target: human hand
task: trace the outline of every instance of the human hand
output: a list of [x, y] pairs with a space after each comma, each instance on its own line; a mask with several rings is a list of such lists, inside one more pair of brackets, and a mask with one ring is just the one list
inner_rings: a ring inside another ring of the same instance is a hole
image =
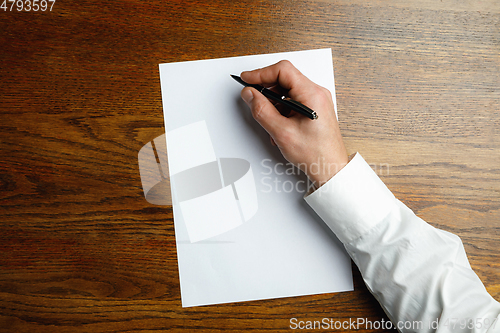
[[241, 97], [250, 107], [254, 118], [270, 135], [272, 143], [278, 147], [285, 158], [304, 172], [317, 188], [323, 185], [348, 163], [348, 156], [340, 132], [334, 109], [331, 93], [326, 89], [312, 82], [293, 66], [290, 62], [285, 60], [273, 65], [260, 69], [241, 73], [241, 79], [250, 84], [258, 84], [273, 90], [280, 89], [287, 91], [288, 96], [314, 110], [318, 115], [318, 119], [312, 120], [291, 110], [287, 116], [283, 116], [273, 104], [263, 95], [254, 88], [246, 87], [241, 91]]

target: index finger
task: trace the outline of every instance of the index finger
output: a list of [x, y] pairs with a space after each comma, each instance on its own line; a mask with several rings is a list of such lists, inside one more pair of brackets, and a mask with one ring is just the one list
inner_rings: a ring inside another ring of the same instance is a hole
[[259, 69], [251, 71], [246, 71], [241, 73], [241, 78], [246, 82], [252, 84], [258, 84], [269, 87], [279, 84], [278, 85], [288, 90], [292, 90], [296, 87], [302, 86], [313, 83], [306, 77], [288, 60], [283, 60], [275, 64]]

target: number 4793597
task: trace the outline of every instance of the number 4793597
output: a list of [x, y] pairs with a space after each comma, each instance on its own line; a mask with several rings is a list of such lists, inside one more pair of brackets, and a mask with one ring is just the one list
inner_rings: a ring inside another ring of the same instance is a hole
[[[0, 10], [9, 11], [17, 10], [18, 11], [27, 11], [25, 12], [34, 11], [34, 12], [41, 11], [48, 11], [46, 10], [52, 11], [53, 6], [57, 0], [3, 0], [1, 7], [0, 5]], [[50, 3], [50, 8], [49, 6]]]

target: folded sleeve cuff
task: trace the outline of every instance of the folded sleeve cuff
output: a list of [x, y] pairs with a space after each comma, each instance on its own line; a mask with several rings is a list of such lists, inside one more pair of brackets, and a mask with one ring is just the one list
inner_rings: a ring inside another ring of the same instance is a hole
[[362, 236], [374, 227], [396, 207], [396, 199], [390, 191], [366, 162], [358, 152], [346, 166], [331, 179], [317, 190], [305, 197], [306, 201], [323, 220], [344, 244], [352, 241]]

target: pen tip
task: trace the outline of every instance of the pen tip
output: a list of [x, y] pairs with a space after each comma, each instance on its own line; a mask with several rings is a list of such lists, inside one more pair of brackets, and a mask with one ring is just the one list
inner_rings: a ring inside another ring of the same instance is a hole
[[236, 81], [245, 86], [248, 85], [238, 76], [230, 74], [231, 77]]

